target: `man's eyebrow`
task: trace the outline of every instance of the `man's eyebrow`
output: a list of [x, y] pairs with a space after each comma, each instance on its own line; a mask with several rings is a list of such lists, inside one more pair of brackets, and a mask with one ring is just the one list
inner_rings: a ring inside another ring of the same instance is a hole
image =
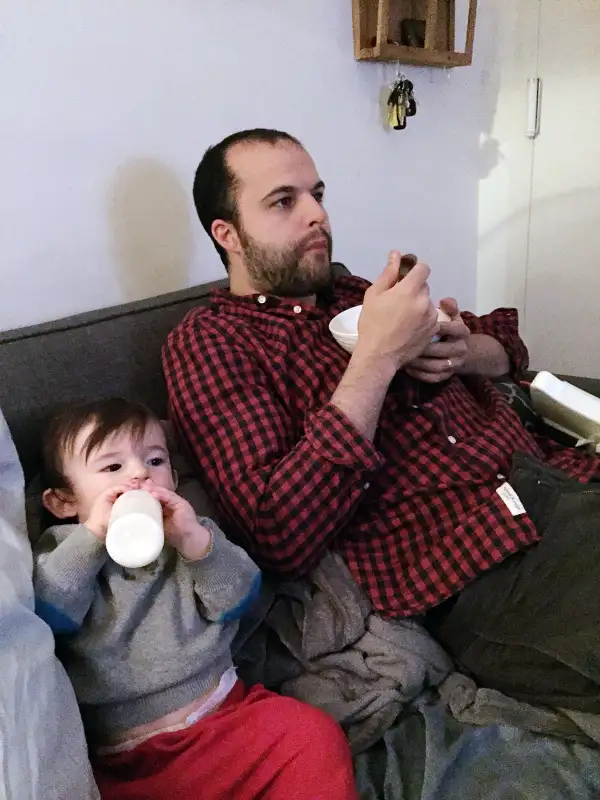
[[[297, 192], [297, 187], [290, 185], [282, 185], [272, 190], [264, 197], [262, 203], [272, 198], [277, 195], [282, 194], [292, 194]], [[325, 188], [325, 184], [321, 179], [312, 187], [311, 192], [318, 191]]]

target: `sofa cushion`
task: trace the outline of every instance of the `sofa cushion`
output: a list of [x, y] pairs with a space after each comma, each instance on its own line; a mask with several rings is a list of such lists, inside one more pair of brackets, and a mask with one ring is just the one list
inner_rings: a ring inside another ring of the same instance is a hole
[[208, 303], [209, 290], [226, 283], [219, 282], [167, 295], [22, 329], [0, 333], [0, 403], [16, 444], [27, 479], [31, 479], [40, 469], [39, 455], [40, 435], [47, 418], [58, 405], [81, 402], [113, 396], [121, 396], [144, 402], [161, 417], [166, 414], [166, 395], [161, 366], [161, 348], [169, 332], [192, 307]]
[[494, 385], [504, 396], [508, 403], [518, 415], [524, 427], [531, 432], [540, 432], [542, 421], [534, 409], [528, 392], [507, 376], [494, 381]]

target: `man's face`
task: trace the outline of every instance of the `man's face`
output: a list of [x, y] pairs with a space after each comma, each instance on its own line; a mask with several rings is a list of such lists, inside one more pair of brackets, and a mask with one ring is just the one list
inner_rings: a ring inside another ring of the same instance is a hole
[[228, 159], [230, 168], [239, 180], [236, 189], [238, 221], [237, 229], [241, 247], [241, 260], [255, 291], [290, 297], [306, 297], [330, 285], [332, 280], [331, 256], [332, 242], [328, 216], [323, 207], [324, 184], [319, 177], [312, 159], [304, 149], [290, 142], [283, 142], [276, 144], [251, 144], [235, 146], [229, 153]]

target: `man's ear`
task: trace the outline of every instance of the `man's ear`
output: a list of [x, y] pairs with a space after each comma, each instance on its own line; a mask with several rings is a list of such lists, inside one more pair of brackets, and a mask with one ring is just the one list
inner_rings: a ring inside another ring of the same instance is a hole
[[76, 517], [78, 512], [78, 505], [74, 496], [69, 490], [63, 489], [46, 489], [42, 496], [42, 501], [45, 508], [55, 517], [59, 519], [67, 519]]
[[241, 252], [241, 244], [238, 233], [233, 223], [219, 219], [214, 221], [211, 226], [211, 233], [216, 243], [228, 253], [232, 253], [236, 254]]

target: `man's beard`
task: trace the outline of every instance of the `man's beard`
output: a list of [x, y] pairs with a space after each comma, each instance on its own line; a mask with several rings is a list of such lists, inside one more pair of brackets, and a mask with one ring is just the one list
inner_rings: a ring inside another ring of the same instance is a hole
[[[277, 250], [272, 247], [262, 245], [248, 235], [241, 227], [238, 234], [244, 250], [244, 258], [250, 280], [256, 292], [272, 294], [277, 296], [296, 298], [307, 297], [330, 287], [333, 281], [333, 272], [331, 263], [332, 251], [332, 238], [330, 233], [322, 229], [312, 233], [301, 241], [283, 250]], [[323, 237], [327, 239], [327, 250], [313, 254], [314, 261], [307, 250], [310, 245]]]

